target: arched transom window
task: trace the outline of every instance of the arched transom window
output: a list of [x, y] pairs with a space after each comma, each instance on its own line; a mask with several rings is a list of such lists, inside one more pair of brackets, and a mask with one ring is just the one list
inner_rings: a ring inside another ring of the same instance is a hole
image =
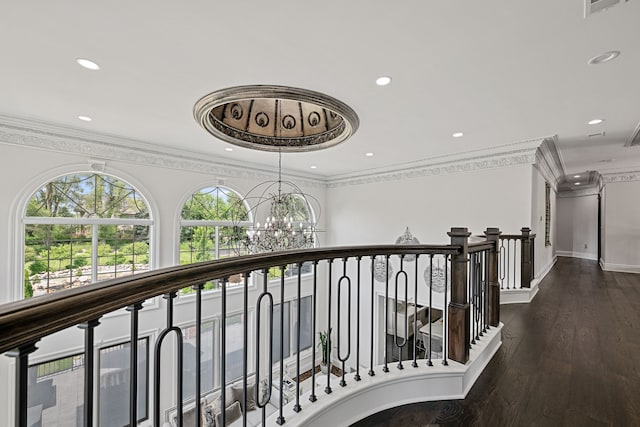
[[[204, 188], [192, 194], [183, 207], [181, 212], [180, 233], [180, 264], [185, 264], [220, 259], [247, 253], [237, 244], [237, 235], [246, 233], [245, 227], [250, 224], [248, 220], [248, 210], [240, 195], [232, 190], [221, 186]], [[236, 285], [242, 283], [242, 277], [230, 277], [230, 285]], [[217, 287], [217, 283], [208, 283], [204, 289], [211, 289]]]
[[149, 236], [153, 222], [150, 216], [148, 204], [136, 189], [124, 181], [108, 175], [93, 173], [64, 175], [47, 183], [29, 199], [23, 221], [25, 234], [24, 257], [24, 294], [26, 298], [107, 279], [149, 270], [150, 260]]

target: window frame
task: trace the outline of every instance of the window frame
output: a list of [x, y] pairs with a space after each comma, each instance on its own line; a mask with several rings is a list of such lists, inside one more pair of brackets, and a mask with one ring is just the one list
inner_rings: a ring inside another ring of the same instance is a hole
[[[21, 194], [18, 204], [20, 210], [14, 210], [16, 227], [14, 235], [16, 251], [14, 253], [16, 258], [12, 259], [10, 266], [17, 269], [13, 274], [16, 279], [17, 286], [13, 287], [13, 300], [25, 300], [24, 285], [26, 280], [25, 269], [26, 229], [28, 225], [86, 225], [92, 227], [91, 238], [92, 250], [92, 265], [96, 265], [98, 238], [98, 227], [108, 225], [148, 226], [149, 266], [149, 271], [154, 269], [157, 257], [157, 249], [155, 245], [157, 231], [155, 225], [154, 213], [156, 209], [155, 205], [147, 195], [149, 193], [141, 185], [124, 173], [117, 171], [110, 173], [94, 170], [88, 170], [81, 168], [65, 168], [64, 172], [53, 176], [49, 175], [43, 179], [33, 180]], [[145, 204], [148, 212], [148, 218], [88, 218], [66, 217], [41, 217], [27, 216], [27, 210], [29, 203], [44, 186], [53, 181], [72, 175], [100, 175], [120, 181], [131, 187]], [[99, 281], [97, 269], [92, 267], [91, 283]]]
[[[214, 229], [215, 238], [211, 239], [214, 245], [214, 260], [220, 259], [220, 227], [245, 226], [252, 226], [252, 219], [251, 208], [242, 193], [228, 186], [220, 184], [205, 184], [200, 186], [189, 194], [178, 207], [177, 216], [177, 245], [175, 259], [176, 264], [183, 265], [187, 265], [195, 263], [200, 261], [192, 261], [188, 263], [182, 264], [181, 259], [182, 251], [181, 247], [182, 243], [181, 239], [183, 227], [206, 227]], [[221, 220], [184, 219], [182, 216], [183, 211], [187, 203], [192, 199], [194, 195], [209, 189], [215, 189], [216, 196], [221, 191], [224, 193], [232, 193], [242, 201], [247, 213], [248, 219], [243, 221]], [[203, 295], [213, 292], [220, 291], [220, 287], [216, 286], [212, 289], [203, 289]], [[188, 297], [193, 292], [181, 292], [179, 297]], [[227, 287], [231, 289], [234, 287]]]

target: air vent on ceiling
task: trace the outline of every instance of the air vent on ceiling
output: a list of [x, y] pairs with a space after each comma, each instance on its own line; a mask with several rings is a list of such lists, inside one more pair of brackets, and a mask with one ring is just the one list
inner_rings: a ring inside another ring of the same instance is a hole
[[[618, 4], [622, 0], [585, 0], [585, 18], [592, 14], [603, 10]], [[626, 2], [627, 0], [623, 0]]]
[[625, 147], [637, 146], [640, 145], [640, 124], [639, 122], [635, 129], [630, 138], [625, 145]]

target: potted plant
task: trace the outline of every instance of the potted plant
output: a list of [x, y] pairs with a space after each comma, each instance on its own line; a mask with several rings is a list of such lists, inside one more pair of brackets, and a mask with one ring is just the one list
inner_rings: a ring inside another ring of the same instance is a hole
[[320, 345], [322, 353], [321, 370], [322, 373], [327, 373], [328, 369], [328, 365], [330, 353], [329, 346], [328, 348], [329, 342], [329, 337], [332, 329], [327, 330], [319, 332]]

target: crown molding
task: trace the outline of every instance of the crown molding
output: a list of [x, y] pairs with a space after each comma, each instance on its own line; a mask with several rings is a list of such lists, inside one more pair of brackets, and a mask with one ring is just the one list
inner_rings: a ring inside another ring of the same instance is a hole
[[535, 165], [547, 182], [551, 184], [554, 190], [557, 192], [558, 184], [565, 174], [565, 168], [564, 161], [560, 152], [557, 147], [557, 136], [555, 135], [543, 140], [536, 152], [536, 160]]
[[[0, 115], [0, 143], [37, 149], [79, 155], [95, 161], [102, 161], [107, 159], [166, 168], [212, 174], [220, 178], [240, 178], [260, 180], [272, 180], [277, 174], [277, 169], [251, 164], [230, 161], [206, 154], [189, 152], [172, 149], [168, 147], [160, 147], [146, 142], [59, 126]], [[325, 180], [306, 175], [283, 171], [283, 177], [295, 179], [298, 185], [326, 188]]]
[[621, 172], [602, 174], [602, 180], [604, 184], [624, 182], [640, 181], [640, 171], [629, 171], [625, 172]]
[[396, 165], [386, 169], [362, 174], [355, 174], [344, 177], [329, 179], [327, 184], [329, 188], [401, 180], [419, 177], [443, 175], [462, 172], [470, 172], [487, 169], [491, 169], [526, 164], [533, 164], [536, 159], [535, 153], [537, 148], [544, 139], [534, 139], [525, 141], [461, 153], [436, 157], [406, 164]]
[[557, 198], [571, 198], [589, 196], [597, 196], [599, 193], [599, 189], [596, 187], [589, 188], [585, 188], [580, 190], [566, 191], [561, 191], [557, 192]]

